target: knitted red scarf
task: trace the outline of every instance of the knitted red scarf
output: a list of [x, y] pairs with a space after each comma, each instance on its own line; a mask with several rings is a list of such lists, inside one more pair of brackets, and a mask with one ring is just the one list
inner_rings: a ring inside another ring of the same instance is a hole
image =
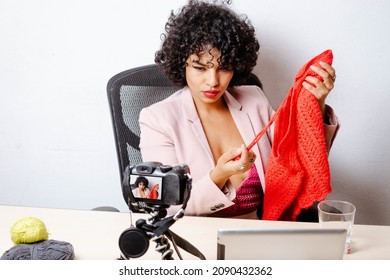
[[315, 57], [303, 66], [296, 75], [295, 82], [284, 101], [275, 114], [275, 126], [274, 139], [271, 153], [266, 168], [265, 175], [266, 189], [264, 195], [263, 220], [295, 220], [302, 209], [310, 207], [314, 202], [322, 200], [331, 192], [328, 156], [324, 135], [323, 118], [316, 98], [301, 85], [307, 75], [322, 79], [310, 69], [310, 65], [315, 65], [322, 61], [331, 65], [333, 60], [332, 50], [328, 50]]

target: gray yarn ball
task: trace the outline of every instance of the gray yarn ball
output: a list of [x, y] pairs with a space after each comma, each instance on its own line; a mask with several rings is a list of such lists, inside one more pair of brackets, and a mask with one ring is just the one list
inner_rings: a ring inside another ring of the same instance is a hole
[[0, 260], [74, 260], [74, 248], [70, 243], [62, 241], [52, 240], [45, 240], [38, 242], [34, 243], [24, 244], [17, 245], [8, 250], [1, 256]]

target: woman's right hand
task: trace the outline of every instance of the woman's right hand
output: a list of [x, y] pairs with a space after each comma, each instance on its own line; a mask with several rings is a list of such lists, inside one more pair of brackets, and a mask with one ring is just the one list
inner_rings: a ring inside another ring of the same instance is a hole
[[246, 145], [242, 144], [240, 148], [235, 148], [225, 153], [219, 158], [215, 167], [211, 172], [210, 176], [214, 183], [220, 188], [222, 188], [231, 176], [244, 173], [251, 169], [257, 156], [251, 151], [247, 151]]

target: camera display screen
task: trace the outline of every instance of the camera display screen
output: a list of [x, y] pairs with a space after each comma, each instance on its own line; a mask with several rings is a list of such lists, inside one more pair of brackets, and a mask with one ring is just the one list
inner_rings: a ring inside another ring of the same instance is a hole
[[136, 200], [154, 200], [161, 201], [162, 197], [162, 177], [157, 177], [141, 175], [130, 175], [130, 183], [133, 195]]

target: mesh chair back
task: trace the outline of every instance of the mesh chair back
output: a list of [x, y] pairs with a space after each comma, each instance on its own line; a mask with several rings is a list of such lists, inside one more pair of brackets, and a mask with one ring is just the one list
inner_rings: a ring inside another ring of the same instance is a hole
[[141, 109], [164, 99], [180, 88], [171, 83], [156, 64], [152, 64], [124, 71], [112, 77], [107, 84], [107, 91], [115, 139], [121, 182], [123, 179], [123, 172], [128, 164], [137, 164], [142, 162], [141, 155], [139, 150], [140, 130], [138, 122]]

